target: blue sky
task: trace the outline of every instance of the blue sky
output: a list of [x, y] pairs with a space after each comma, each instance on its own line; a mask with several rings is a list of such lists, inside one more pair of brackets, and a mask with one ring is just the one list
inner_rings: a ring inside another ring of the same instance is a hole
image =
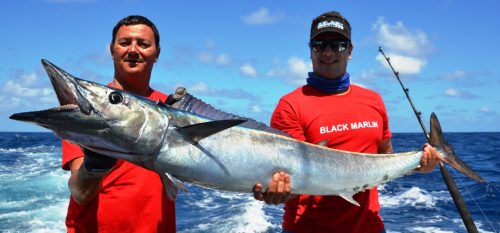
[[354, 47], [353, 57], [348, 66], [352, 82], [377, 91], [386, 101], [392, 132], [421, 132], [420, 128], [399, 84], [378, 51], [380, 45], [399, 72], [427, 126], [431, 112], [438, 114], [444, 132], [467, 132], [500, 131], [500, 26], [500, 1], [464, 1], [442, 0], [406, 1], [217, 1], [153, 1], [131, 0], [116, 1], [94, 0], [14, 0], [2, 2], [0, 49], [2, 54], [0, 70], [0, 131], [46, 131], [40, 127], [7, 119], [10, 115], [17, 112], [39, 110], [57, 106], [57, 99], [39, 59], [47, 59], [75, 76], [105, 84], [111, 80], [113, 73], [111, 57], [108, 50], [112, 28], [119, 19], [131, 14], [139, 14], [150, 18], [157, 26], [160, 32], [162, 49], [160, 58], [153, 71], [152, 86], [168, 94], [178, 86], [184, 86], [193, 94], [220, 109], [268, 123], [274, 107], [281, 96], [304, 84], [311, 65], [309, 50], [307, 45], [311, 20], [317, 15], [330, 10], [341, 11], [351, 22]]

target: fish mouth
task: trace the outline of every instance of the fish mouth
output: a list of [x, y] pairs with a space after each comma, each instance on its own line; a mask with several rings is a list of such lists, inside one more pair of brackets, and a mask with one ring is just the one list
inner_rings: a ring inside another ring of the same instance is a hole
[[88, 131], [97, 130], [102, 130], [108, 128], [107, 124], [103, 121], [96, 120], [95, 118], [83, 118], [81, 110], [77, 105], [72, 104], [68, 104], [62, 106], [45, 110], [28, 112], [18, 113], [13, 114], [8, 118], [15, 120], [27, 122], [31, 122], [53, 131], [57, 133], [63, 131], [75, 131], [84, 130]]
[[[54, 114], [63, 113], [75, 112], [79, 112], [79, 107], [76, 105], [72, 104], [68, 104], [63, 106], [62, 106], [45, 110], [37, 111], [26, 112], [20, 113], [16, 113], [10, 116], [9, 118], [14, 120], [31, 122], [35, 122], [36, 119], [41, 118], [46, 118], [46, 117]], [[37, 122], [35, 123], [39, 123], [41, 122]]]
[[57, 119], [64, 115], [69, 115], [82, 114], [89, 115], [93, 112], [97, 113], [97, 112], [82, 94], [80, 90], [82, 89], [80, 84], [81, 80], [73, 76], [50, 62], [43, 59], [41, 61], [51, 81], [51, 83], [58, 99], [60, 105], [61, 106], [45, 110], [20, 113], [13, 114], [9, 117], [10, 119], [35, 123], [48, 128], [54, 128], [57, 120], [61, 121], [63, 119]]
[[75, 105], [79, 107], [80, 111], [85, 114], [90, 114], [94, 109], [91, 105], [81, 93], [79, 89], [81, 85], [79, 85], [80, 80], [74, 77], [60, 68], [50, 62], [46, 60], [42, 59], [42, 63], [50, 79], [58, 99], [61, 106], [65, 106], [67, 105], [71, 106]]

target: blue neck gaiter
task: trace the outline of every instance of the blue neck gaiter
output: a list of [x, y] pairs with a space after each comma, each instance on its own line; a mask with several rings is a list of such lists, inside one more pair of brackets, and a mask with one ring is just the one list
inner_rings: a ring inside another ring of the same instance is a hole
[[341, 78], [335, 79], [329, 79], [321, 77], [317, 75], [313, 72], [309, 72], [308, 74], [307, 83], [313, 87], [319, 90], [329, 93], [339, 93], [345, 91], [349, 87], [350, 83], [350, 77], [349, 73], [346, 72]]

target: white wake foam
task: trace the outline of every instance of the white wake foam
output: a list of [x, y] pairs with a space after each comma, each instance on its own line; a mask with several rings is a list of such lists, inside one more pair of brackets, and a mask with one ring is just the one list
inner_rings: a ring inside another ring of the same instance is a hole
[[431, 208], [436, 205], [437, 201], [443, 200], [447, 201], [452, 199], [450, 197], [446, 197], [446, 195], [442, 195], [443, 192], [429, 192], [418, 187], [413, 187], [403, 192], [394, 195], [390, 195], [385, 192], [380, 192], [379, 200], [381, 205], [385, 208], [399, 208], [402, 206], [421, 206], [427, 208]]

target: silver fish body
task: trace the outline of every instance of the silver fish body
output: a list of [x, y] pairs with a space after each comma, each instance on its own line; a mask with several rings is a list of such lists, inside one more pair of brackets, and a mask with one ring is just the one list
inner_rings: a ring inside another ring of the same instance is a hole
[[[351, 195], [402, 176], [407, 174], [419, 166], [422, 151], [390, 154], [367, 154], [342, 151], [295, 140], [286, 136], [235, 126], [199, 141], [198, 146], [183, 140], [183, 136], [178, 134], [174, 129], [170, 129], [165, 141], [167, 142], [158, 155], [158, 162], [155, 169], [167, 172], [179, 178], [196, 184], [221, 190], [240, 192], [250, 192], [255, 183], [267, 184], [273, 173], [280, 171], [284, 171], [290, 174], [292, 191], [298, 194], [331, 195]], [[225, 167], [229, 174], [225, 173], [205, 152], [213, 154]], [[199, 122], [193, 120], [192, 124], [202, 122], [201, 118]], [[199, 147], [206, 149], [202, 152]]]
[[[273, 173], [280, 171], [290, 173], [292, 192], [296, 194], [331, 195], [338, 195], [357, 205], [351, 195], [408, 174], [418, 167], [422, 153], [418, 151], [392, 154], [363, 154], [337, 150], [296, 140], [283, 133], [251, 120], [220, 112], [207, 104], [196, 105], [197, 101], [187, 101], [175, 108], [151, 101], [124, 91], [113, 89], [100, 84], [76, 78], [47, 61], [41, 60], [49, 76], [61, 106], [53, 109], [41, 111], [14, 114], [9, 118], [34, 123], [51, 130], [63, 138], [105, 155], [126, 160], [159, 173], [170, 198], [175, 199], [178, 189], [185, 189], [182, 182], [187, 181], [205, 187], [234, 192], [250, 192], [255, 183], [267, 184]], [[480, 182], [485, 181], [455, 156], [451, 147], [444, 141], [439, 123], [436, 116], [431, 114], [431, 142], [442, 148], [443, 161], [472, 178]]]

